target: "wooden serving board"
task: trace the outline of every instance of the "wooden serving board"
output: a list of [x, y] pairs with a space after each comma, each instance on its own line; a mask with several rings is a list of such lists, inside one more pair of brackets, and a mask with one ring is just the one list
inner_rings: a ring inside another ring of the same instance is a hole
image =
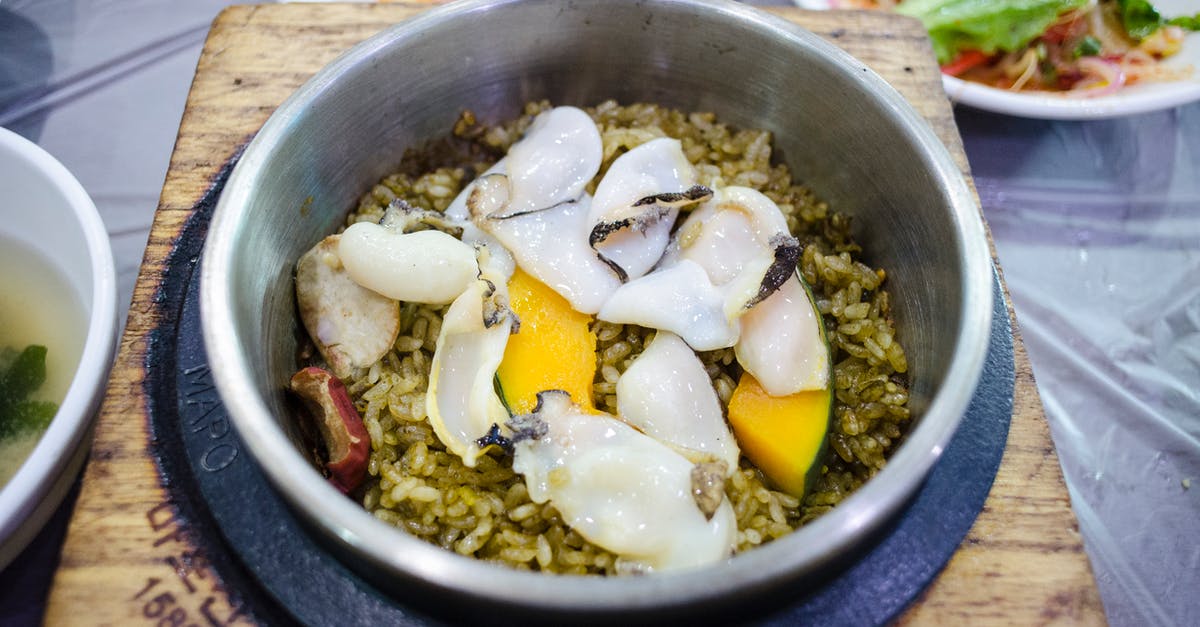
[[[95, 439], [50, 595], [45, 620], [49, 625], [98, 624], [218, 625], [249, 622], [236, 591], [228, 589], [184, 517], [180, 517], [167, 472], [153, 454], [155, 444], [145, 386], [154, 331], [178, 314], [180, 304], [160, 297], [168, 262], [183, 230], [223, 170], [281, 102], [314, 73], [347, 48], [425, 8], [422, 3], [326, 5], [296, 4], [228, 7], [214, 22], [197, 68], [136, 287], [124, 335], [99, 418]], [[899, 619], [902, 624], [1103, 624], [1103, 611], [1073, 513], [1032, 374], [1010, 304], [1009, 315], [1013, 323], [1016, 376], [1012, 422], [1001, 466], [983, 509], [960, 548], [925, 594]], [[793, 8], [774, 11], [841, 46], [889, 80], [928, 120], [967, 174], [968, 162], [924, 32], [917, 22], [887, 14], [859, 12], [805, 12]]]

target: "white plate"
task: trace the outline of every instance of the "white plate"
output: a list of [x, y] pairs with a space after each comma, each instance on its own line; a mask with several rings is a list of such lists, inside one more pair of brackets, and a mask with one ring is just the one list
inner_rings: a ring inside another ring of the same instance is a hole
[[[1200, 100], [1200, 33], [1191, 33], [1186, 38], [1181, 52], [1169, 58], [1162, 64], [1166, 67], [1186, 73], [1191, 68], [1190, 76], [1176, 80], [1142, 83], [1130, 86], [1111, 95], [1093, 98], [1069, 96], [1042, 92], [1017, 92], [999, 89], [943, 75], [943, 86], [951, 101], [989, 111], [1023, 117], [1068, 120], [1100, 119], [1130, 115], [1171, 108]], [[1157, 0], [1153, 3], [1164, 15], [1173, 16], [1196, 11], [1195, 0]], [[831, 7], [830, 0], [794, 0], [798, 7], [821, 11]]]

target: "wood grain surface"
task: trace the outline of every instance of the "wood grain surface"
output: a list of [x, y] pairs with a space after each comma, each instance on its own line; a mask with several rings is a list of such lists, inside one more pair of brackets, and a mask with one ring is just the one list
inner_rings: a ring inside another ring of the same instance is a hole
[[[424, 8], [421, 3], [325, 5], [295, 4], [229, 7], [216, 19], [200, 58], [139, 275], [125, 331], [100, 415], [93, 447], [49, 599], [45, 621], [51, 625], [217, 625], [253, 622], [234, 590], [228, 590], [176, 507], [169, 476], [153, 455], [153, 432], [145, 389], [148, 350], [156, 328], [176, 321], [181, 303], [164, 300], [160, 288], [178, 237], [226, 164], [291, 92], [343, 50]], [[1103, 612], [1042, 410], [1029, 363], [1018, 332], [1014, 338], [1016, 373], [1014, 413], [1002, 465], [983, 510], [959, 550], [930, 588], [898, 621], [906, 624], [1032, 625], [1047, 624], [1103, 624]], [[930, 122], [966, 174], [968, 166], [950, 106], [943, 93], [927, 39], [917, 22], [879, 13], [842, 12], [814, 13], [778, 8], [774, 10], [848, 50], [891, 82]]]

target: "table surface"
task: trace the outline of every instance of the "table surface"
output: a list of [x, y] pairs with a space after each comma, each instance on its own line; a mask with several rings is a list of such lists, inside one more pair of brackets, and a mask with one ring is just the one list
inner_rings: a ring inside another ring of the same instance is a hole
[[[1109, 622], [1114, 625], [1200, 625], [1200, 605], [1190, 598], [1200, 586], [1200, 487], [1188, 489], [1200, 476], [1200, 230], [1200, 103], [1176, 109], [1105, 121], [1063, 122], [1020, 119], [957, 107], [956, 118], [995, 243]], [[210, 23], [228, 0], [10, 0], [0, 5], [0, 125], [32, 139], [57, 157], [78, 177], [99, 207], [109, 231], [118, 268], [121, 303], [129, 302], [195, 66]], [[70, 498], [32, 546], [0, 576], [0, 623], [39, 623], [49, 574], [70, 512]]]

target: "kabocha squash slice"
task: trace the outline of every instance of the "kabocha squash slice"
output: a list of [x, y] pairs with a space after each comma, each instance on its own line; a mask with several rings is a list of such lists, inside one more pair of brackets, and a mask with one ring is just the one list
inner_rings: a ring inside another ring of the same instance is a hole
[[732, 429], [744, 455], [760, 469], [770, 482], [780, 489], [801, 499], [819, 473], [826, 446], [832, 396], [829, 389], [805, 391], [782, 397], [771, 397], [749, 373], [744, 372], [729, 402], [728, 416]]
[[813, 322], [817, 327], [816, 332], [825, 350], [825, 359], [813, 365], [824, 370], [824, 388], [804, 390], [789, 395], [771, 396], [751, 373], [744, 371], [729, 401], [727, 417], [744, 455], [760, 469], [770, 482], [783, 491], [801, 499], [819, 476], [827, 445], [832, 409], [832, 351], [821, 314], [817, 311], [811, 288], [801, 279], [801, 284], [815, 313]]
[[534, 410], [539, 392], [552, 389], [562, 390], [570, 394], [572, 400], [586, 411], [595, 411], [592, 402], [593, 381], [596, 368], [596, 337], [589, 327], [593, 317], [574, 310], [566, 299], [544, 284], [517, 268], [508, 284], [510, 307], [521, 321], [519, 332], [510, 337], [496, 375], [504, 402], [513, 414], [526, 414]]

